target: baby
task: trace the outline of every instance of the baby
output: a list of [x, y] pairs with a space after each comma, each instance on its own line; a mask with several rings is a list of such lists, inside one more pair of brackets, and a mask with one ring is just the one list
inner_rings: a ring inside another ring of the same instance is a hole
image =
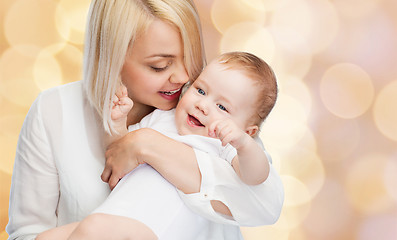
[[[266, 178], [268, 161], [263, 149], [251, 138], [257, 135], [261, 124], [270, 112], [275, 103], [277, 95], [277, 84], [274, 74], [269, 66], [263, 61], [252, 54], [240, 52], [233, 52], [222, 55], [207, 66], [198, 78], [182, 97], [175, 110], [166, 111], [158, 110], [145, 118], [156, 124], [164, 123], [167, 129], [175, 124], [178, 135], [197, 135], [221, 139], [223, 147], [229, 144], [237, 150], [237, 155], [232, 159], [228, 159], [237, 173], [244, 182], [252, 185], [262, 183]], [[122, 136], [128, 132], [126, 125], [127, 115], [133, 104], [131, 99], [127, 95], [126, 87], [121, 87], [115, 97], [112, 112], [112, 118], [115, 124], [114, 129], [119, 133], [115, 137]], [[143, 121], [134, 127], [136, 128], [151, 127]], [[169, 115], [175, 117], [175, 123], [161, 118]]]
[[[255, 140], [261, 125], [274, 106], [277, 96], [277, 84], [275, 76], [271, 68], [261, 59], [251, 54], [243, 52], [232, 52], [223, 54], [209, 64], [183, 95], [175, 109], [167, 111], [157, 110], [148, 115], [139, 123], [126, 128], [127, 115], [134, 104], [128, 96], [126, 88], [122, 86], [114, 98], [111, 116], [114, 123], [115, 134], [108, 141], [112, 141], [124, 135], [129, 131], [141, 128], [152, 128], [176, 140], [181, 141], [193, 147], [217, 156], [229, 162], [242, 181], [250, 185], [260, 184], [267, 179], [269, 172], [269, 161], [265, 153]], [[106, 239], [105, 234], [101, 232], [101, 228], [95, 225], [95, 222], [105, 222], [108, 229], [118, 229], [112, 232], [112, 238], [117, 239], [180, 239], [174, 236], [162, 237], [159, 225], [167, 224], [169, 214], [155, 215], [159, 211], [164, 211], [164, 207], [157, 210], [153, 209], [153, 213], [141, 213], [156, 218], [156, 224], [146, 220], [138, 214], [139, 210], [137, 206], [132, 204], [133, 198], [128, 197], [134, 192], [128, 191], [128, 178], [121, 186], [117, 186], [106, 201], [87, 218], [83, 220], [81, 225], [74, 223], [69, 233], [74, 230], [69, 239]], [[143, 223], [154, 232], [138, 226]], [[137, 167], [146, 162], [136, 162]], [[131, 205], [128, 210], [121, 207]], [[124, 226], [125, 231], [120, 230], [120, 226]], [[183, 239], [191, 239], [185, 235]], [[63, 239], [59, 235], [56, 239]]]

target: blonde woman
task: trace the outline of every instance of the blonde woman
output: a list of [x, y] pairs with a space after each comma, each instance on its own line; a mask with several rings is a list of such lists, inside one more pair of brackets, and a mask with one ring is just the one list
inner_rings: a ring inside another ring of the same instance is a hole
[[[133, 132], [111, 146], [105, 155], [104, 136], [113, 131], [110, 110], [111, 98], [121, 83], [125, 85], [134, 104], [128, 115], [127, 125], [135, 124], [156, 108], [167, 110], [175, 107], [183, 85], [189, 80], [196, 79], [205, 63], [199, 19], [193, 2], [188, 0], [93, 0], [90, 9], [86, 36], [83, 80], [51, 89], [41, 93], [31, 107], [21, 131], [18, 143], [11, 189], [9, 215], [10, 219], [6, 229], [11, 239], [33, 239], [46, 230], [78, 221], [87, 216], [107, 198], [111, 190], [99, 177], [108, 182], [112, 189], [118, 180], [131, 170], [127, 162], [134, 162], [136, 157], [151, 159], [173, 158], [176, 165], [165, 167], [161, 184], [152, 184], [151, 179], [159, 176], [153, 169], [148, 171], [135, 181], [138, 186], [147, 185], [146, 191], [157, 191], [172, 186], [170, 182], [187, 196], [182, 198], [186, 206], [193, 210], [205, 224], [198, 226], [206, 229], [207, 239], [226, 239], [222, 233], [227, 232], [237, 239], [242, 238], [237, 225], [256, 225], [273, 223], [279, 217], [284, 193], [271, 186], [281, 184], [279, 177], [271, 170], [268, 179], [259, 186], [250, 186], [237, 182], [237, 188], [224, 193], [221, 199], [210, 191], [226, 181], [238, 181], [233, 170], [218, 166], [209, 155], [186, 146], [150, 129], [143, 129]], [[265, 201], [273, 207], [264, 209], [262, 202], [254, 200], [271, 193], [271, 197]], [[241, 218], [234, 209], [244, 210], [249, 218]], [[130, 141], [134, 142], [134, 148], [129, 147]], [[128, 148], [128, 153], [119, 154]], [[145, 194], [138, 191], [137, 197]]]

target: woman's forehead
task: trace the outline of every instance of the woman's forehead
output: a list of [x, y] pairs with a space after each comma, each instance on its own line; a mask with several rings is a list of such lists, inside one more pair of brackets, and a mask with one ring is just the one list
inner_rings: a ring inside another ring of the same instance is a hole
[[168, 57], [174, 57], [183, 54], [183, 49], [181, 37], [179, 32], [177, 28], [169, 23], [168, 22], [156, 19], [152, 22], [144, 32], [138, 36], [133, 44], [133, 51], [138, 50], [143, 53], [147, 57], [151, 56]]

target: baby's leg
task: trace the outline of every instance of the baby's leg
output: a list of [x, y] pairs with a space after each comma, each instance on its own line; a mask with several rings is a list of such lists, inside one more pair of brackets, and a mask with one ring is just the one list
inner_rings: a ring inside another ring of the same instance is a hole
[[135, 219], [149, 227], [159, 239], [163, 240], [192, 239], [196, 239], [199, 234], [204, 237], [198, 239], [204, 239], [211, 227], [209, 221], [195, 214], [184, 204], [179, 196], [175, 187], [166, 180], [155, 170], [147, 164], [142, 164], [137, 168], [123, 178], [113, 190], [104, 203], [93, 212], [98, 213], [122, 216], [131, 219]]
[[126, 217], [107, 214], [99, 213], [94, 213], [85, 218], [77, 227], [73, 232], [68, 239], [71, 240], [77, 240], [81, 239], [90, 240], [107, 240], [112, 239], [135, 240], [156, 240], [157, 238], [153, 231], [148, 227], [144, 224], [136, 220], [131, 219]]
[[73, 223], [58, 227], [51, 229], [39, 234], [36, 238], [36, 240], [55, 240], [53, 239], [62, 240], [66, 240], [75, 229], [79, 223], [78, 222], [74, 222], [76, 223]]

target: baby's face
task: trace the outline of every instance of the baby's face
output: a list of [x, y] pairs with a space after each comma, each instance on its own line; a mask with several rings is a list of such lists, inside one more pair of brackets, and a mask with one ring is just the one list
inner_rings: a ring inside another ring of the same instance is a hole
[[208, 136], [208, 129], [214, 120], [231, 119], [244, 131], [249, 125], [249, 121], [253, 114], [254, 108], [254, 104], [257, 98], [257, 93], [254, 88], [252, 80], [245, 76], [241, 71], [228, 69], [224, 66], [213, 60], [203, 71], [198, 78], [186, 92], [176, 107], [176, 123], [179, 134], [184, 135], [191, 134]]

